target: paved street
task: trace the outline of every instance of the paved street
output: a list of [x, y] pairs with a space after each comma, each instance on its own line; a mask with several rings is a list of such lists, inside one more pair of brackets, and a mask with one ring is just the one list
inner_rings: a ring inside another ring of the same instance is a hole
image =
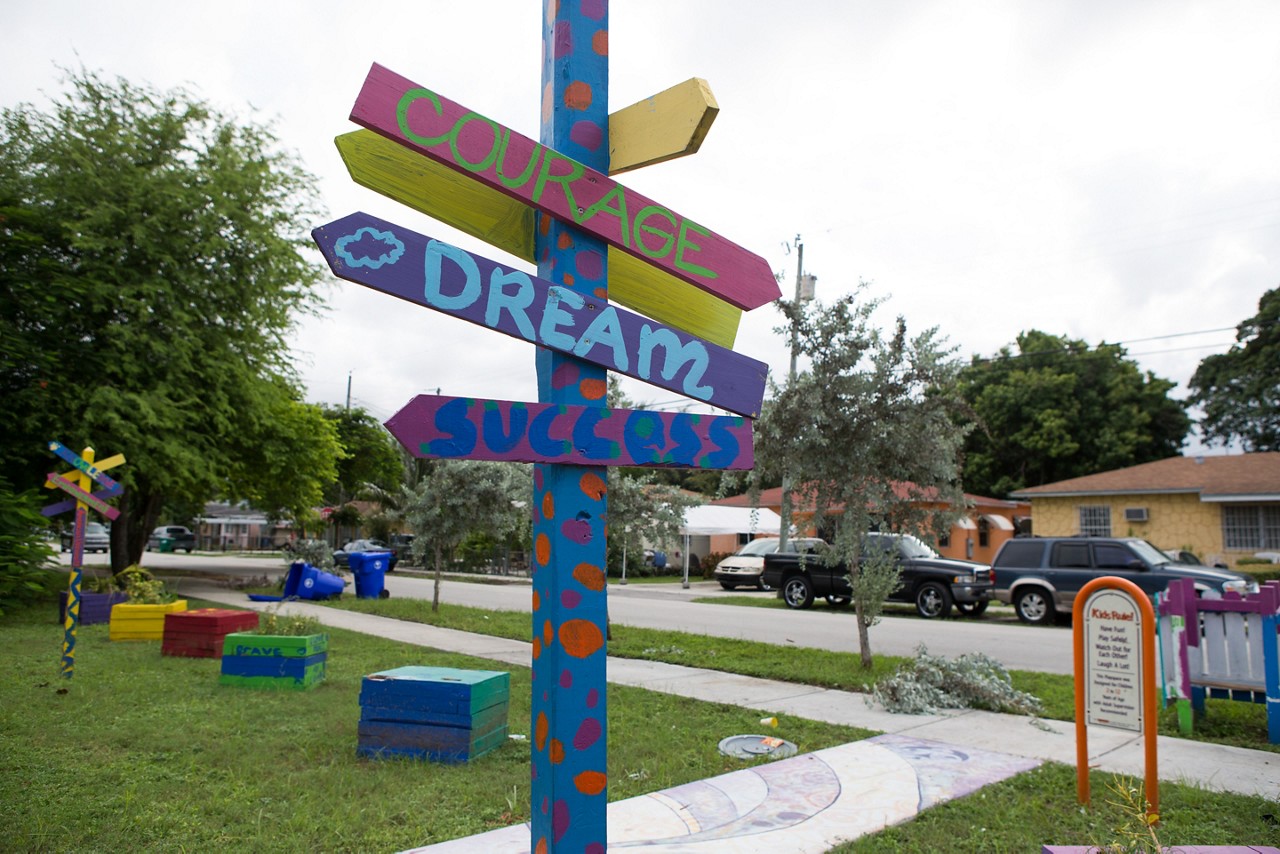
[[[741, 590], [730, 594], [711, 581], [693, 581], [687, 590], [679, 584], [609, 584], [610, 618], [615, 626], [633, 626], [849, 652], [858, 652], [856, 625], [852, 612], [830, 612], [821, 604], [808, 611], [742, 608], [691, 601], [733, 595], [766, 597], [773, 594]], [[912, 657], [921, 643], [933, 654], [953, 657], [968, 652], [983, 652], [1008, 668], [1066, 674], [1072, 673], [1071, 632], [1066, 627], [1028, 627], [1003, 619], [992, 619], [990, 611], [985, 619], [928, 621], [912, 616], [890, 616], [871, 629], [872, 653]], [[148, 553], [142, 564], [157, 574], [174, 569], [238, 576], [282, 576], [287, 570], [281, 558], [234, 555]], [[500, 610], [530, 611], [530, 589], [524, 583], [478, 583], [447, 578], [442, 582], [441, 601]], [[430, 578], [399, 572], [386, 575], [386, 587], [392, 596], [430, 599], [434, 583]], [[104, 555], [86, 556], [86, 567], [107, 563]]]

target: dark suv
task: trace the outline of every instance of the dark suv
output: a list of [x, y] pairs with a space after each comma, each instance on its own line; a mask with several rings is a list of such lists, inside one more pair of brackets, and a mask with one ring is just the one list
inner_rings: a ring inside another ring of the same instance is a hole
[[1243, 595], [1257, 590], [1257, 582], [1241, 574], [1227, 570], [1172, 562], [1167, 555], [1142, 538], [1064, 537], [1013, 538], [1002, 545], [992, 564], [995, 576], [995, 596], [1001, 602], [1014, 605], [1018, 618], [1027, 623], [1046, 624], [1054, 621], [1056, 613], [1070, 614], [1077, 593], [1089, 580], [1104, 576], [1119, 577], [1131, 581], [1150, 596], [1164, 590], [1171, 580], [1191, 577], [1199, 595], [1218, 597], [1230, 589]]

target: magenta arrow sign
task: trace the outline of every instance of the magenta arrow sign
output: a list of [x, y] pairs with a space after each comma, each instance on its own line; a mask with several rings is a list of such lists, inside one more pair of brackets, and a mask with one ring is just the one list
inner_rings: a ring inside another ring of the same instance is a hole
[[767, 261], [683, 216], [619, 184], [603, 174], [472, 111], [375, 63], [371, 69], [349, 117], [355, 122], [463, 174], [541, 210], [746, 311], [776, 300], [782, 294]]
[[364, 213], [356, 213], [314, 229], [311, 234], [337, 276], [538, 345], [569, 354], [669, 390], [750, 417], [759, 415], [768, 367], [761, 362], [615, 306], [602, 299], [588, 297]]
[[389, 431], [416, 457], [588, 465], [750, 470], [754, 461], [751, 420], [735, 416], [713, 416], [560, 404], [519, 402], [418, 395], [385, 423]]

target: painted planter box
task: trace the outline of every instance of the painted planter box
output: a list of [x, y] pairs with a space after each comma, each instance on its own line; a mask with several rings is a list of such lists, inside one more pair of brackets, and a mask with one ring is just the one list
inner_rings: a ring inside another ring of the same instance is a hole
[[[117, 604], [128, 602], [128, 595], [122, 591], [114, 591], [107, 593], [87, 592], [82, 590], [79, 620], [80, 625], [88, 625], [106, 623], [110, 621], [112, 607]], [[59, 624], [65, 624], [68, 592], [63, 590], [59, 595]]]
[[109, 640], [163, 640], [165, 615], [187, 610], [187, 600], [178, 600], [170, 603], [160, 604], [147, 604], [121, 603], [112, 607], [109, 628]]
[[252, 611], [206, 608], [165, 615], [162, 654], [175, 656], [220, 658], [223, 654], [225, 638], [230, 633], [255, 630], [259, 624], [259, 614]]
[[257, 688], [295, 690], [306, 690], [324, 679], [326, 670], [328, 634], [297, 636], [266, 635], [247, 633], [230, 633], [224, 638], [220, 684]]
[[357, 755], [371, 757], [404, 756], [446, 763], [462, 763], [481, 756], [505, 742], [508, 731], [509, 674], [505, 672], [460, 670], [445, 668], [408, 666], [372, 674], [363, 680], [360, 697], [361, 717], [358, 728]]

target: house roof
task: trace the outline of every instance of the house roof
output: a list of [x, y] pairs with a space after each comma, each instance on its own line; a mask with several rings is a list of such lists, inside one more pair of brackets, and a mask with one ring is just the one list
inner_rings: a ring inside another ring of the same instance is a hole
[[[715, 500], [709, 503], [716, 505], [725, 506], [748, 507], [754, 506], [765, 507], [781, 506], [782, 492], [781, 486], [768, 489], [761, 490], [757, 499], [753, 504], [749, 493]], [[991, 508], [1026, 509], [1026, 502], [1005, 500], [965, 493], [965, 498], [976, 508]], [[905, 486], [901, 486], [897, 491], [901, 495], [905, 493]]]
[[1192, 493], [1207, 501], [1257, 500], [1280, 500], [1280, 451], [1243, 454], [1189, 457], [1181, 456], [1023, 489], [1013, 493], [1011, 497], [1028, 499], [1085, 495]]

